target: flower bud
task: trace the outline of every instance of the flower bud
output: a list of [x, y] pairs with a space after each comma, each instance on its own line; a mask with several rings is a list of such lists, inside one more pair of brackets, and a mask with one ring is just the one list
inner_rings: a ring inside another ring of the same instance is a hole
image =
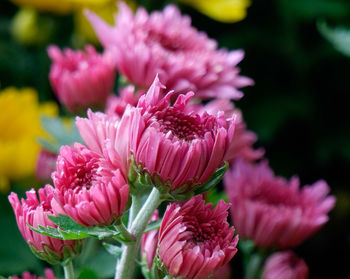
[[47, 184], [45, 187], [38, 190], [39, 200], [34, 189], [26, 192], [26, 199], [19, 200], [17, 194], [11, 193], [9, 197], [9, 200], [15, 213], [18, 227], [24, 239], [28, 244], [36, 256], [52, 264], [57, 264], [69, 259], [73, 258], [76, 254], [80, 252], [81, 242], [73, 240], [62, 240], [42, 235], [31, 230], [28, 226], [29, 225], [35, 228], [39, 226], [46, 227], [48, 226], [56, 228], [57, 226], [49, 219], [47, 215], [54, 215], [51, 206], [51, 202], [53, 198], [53, 187]]
[[81, 51], [74, 51], [70, 49], [65, 49], [62, 53], [57, 46], [49, 46], [48, 53], [53, 62], [49, 76], [51, 84], [60, 102], [73, 112], [76, 113], [85, 112], [88, 107], [103, 108], [108, 96], [112, 91], [115, 79], [115, 69], [110, 59], [109, 53], [98, 54], [92, 46], [87, 46], [85, 52]]

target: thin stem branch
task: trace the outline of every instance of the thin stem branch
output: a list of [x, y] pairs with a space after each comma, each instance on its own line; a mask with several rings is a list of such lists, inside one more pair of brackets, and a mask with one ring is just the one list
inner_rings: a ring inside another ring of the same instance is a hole
[[129, 214], [128, 227], [130, 230], [133, 221], [136, 217], [137, 213], [139, 212], [142, 205], [142, 195], [139, 195], [135, 194], [137, 195], [132, 195], [132, 202]]
[[261, 270], [261, 266], [263, 259], [262, 255], [258, 254], [260, 253], [256, 253], [251, 255], [248, 263], [247, 266], [245, 277], [245, 279], [259, 279], [259, 275]]
[[[115, 225], [115, 226], [119, 232], [123, 240], [127, 242], [131, 242], [136, 241], [135, 237], [130, 233], [122, 222], [121, 220], [119, 223]], [[119, 240], [119, 238], [116, 239]]]
[[129, 279], [133, 278], [133, 274], [135, 269], [136, 262], [139, 252], [139, 248], [141, 240], [142, 235], [145, 229], [150, 218], [161, 202], [161, 197], [160, 193], [158, 189], [154, 187], [152, 191], [144, 204], [141, 209], [138, 213], [133, 221], [129, 221], [129, 231], [136, 239], [136, 241], [129, 244], [123, 246], [123, 251], [122, 256], [116, 267], [115, 279]]
[[63, 266], [64, 272], [64, 278], [67, 279], [75, 279], [74, 273], [74, 269], [72, 261], [69, 262], [69, 263]]

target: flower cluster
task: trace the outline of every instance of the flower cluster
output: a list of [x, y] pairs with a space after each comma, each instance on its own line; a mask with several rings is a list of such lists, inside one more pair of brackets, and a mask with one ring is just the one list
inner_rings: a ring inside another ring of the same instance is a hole
[[[247, 264], [247, 278], [254, 278], [254, 271], [265, 279], [282, 278], [307, 278], [308, 270], [306, 264], [291, 252], [280, 252], [273, 255], [265, 262], [264, 271], [258, 269], [261, 258], [254, 254], [254, 248], [283, 249], [297, 246], [321, 228], [328, 220], [328, 213], [335, 205], [335, 198], [328, 195], [329, 187], [323, 179], [301, 189], [298, 178], [288, 180], [276, 177], [265, 161], [257, 163], [264, 155], [264, 148], [253, 148], [258, 136], [248, 130], [241, 112], [231, 100], [243, 97], [240, 88], [254, 84], [251, 79], [241, 76], [237, 64], [244, 58], [243, 50], [231, 51], [218, 48], [217, 42], [191, 26], [191, 18], [182, 15], [175, 6], [169, 5], [162, 11], [149, 13], [143, 8], [138, 8], [135, 15], [125, 3], [120, 3], [114, 26], [109, 25], [92, 12], [85, 12], [105, 50], [101, 55], [91, 46], [77, 51], [50, 46], [47, 52], [53, 61], [49, 77], [53, 88], [60, 102], [76, 115], [77, 139], [71, 142], [59, 144], [60, 148], [41, 152], [37, 162], [37, 177], [46, 181], [51, 174], [52, 184], [39, 189], [28, 191], [21, 201], [14, 192], [9, 197], [23, 238], [38, 257], [52, 264], [60, 263], [64, 267], [66, 279], [74, 278], [70, 261], [80, 252], [84, 237], [93, 236], [99, 239], [110, 238], [121, 243], [118, 247], [106, 243], [107, 250], [117, 256], [116, 279], [133, 278], [137, 255], [141, 252], [143, 272], [147, 278], [154, 279], [171, 277], [193, 279], [230, 278], [229, 262], [237, 252], [238, 237], [236, 229], [244, 242], [242, 249], [246, 259], [254, 259], [254, 265]], [[223, 177], [225, 189], [230, 203], [219, 200], [215, 208], [205, 193], [216, 186]], [[119, 96], [112, 94], [118, 70], [119, 76]], [[157, 209], [162, 202], [169, 202], [162, 217]], [[46, 279], [54, 279], [53, 273], [47, 270]], [[25, 272], [22, 279], [37, 278]], [[229, 211], [234, 227], [228, 223]], [[247, 249], [250, 240], [253, 248]], [[230, 169], [224, 177], [230, 163]]]

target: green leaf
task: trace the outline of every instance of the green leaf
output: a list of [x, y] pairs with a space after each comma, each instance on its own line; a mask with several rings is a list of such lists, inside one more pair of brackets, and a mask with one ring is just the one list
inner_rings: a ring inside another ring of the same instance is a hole
[[120, 234], [114, 226], [102, 227], [97, 226], [91, 227], [86, 227], [79, 224], [73, 221], [70, 217], [63, 215], [54, 216], [52, 215], [48, 215], [49, 219], [59, 227], [55, 228], [49, 226], [45, 227], [40, 226], [36, 229], [29, 225], [30, 229], [38, 233], [52, 237], [61, 239], [66, 240], [73, 240], [86, 238], [90, 236], [95, 237], [99, 239], [103, 239], [108, 237], [112, 237], [117, 238]]
[[229, 165], [228, 162], [225, 162], [225, 165], [222, 167], [217, 169], [216, 171], [208, 181], [198, 187], [195, 191], [196, 196], [197, 195], [206, 192], [217, 185], [222, 179], [225, 174], [227, 170]]
[[159, 229], [161, 224], [161, 220], [158, 220], [154, 221], [148, 224], [144, 232], [146, 233], [147, 232], [154, 230]]
[[112, 255], [116, 258], [120, 258], [121, 255], [123, 250], [122, 249], [120, 246], [115, 245], [108, 243], [104, 242], [102, 243], [108, 253]]
[[340, 27], [340, 26], [332, 28], [328, 26], [325, 22], [319, 22], [317, 26], [318, 26], [319, 31], [333, 46], [333, 47], [346, 56], [350, 57], [350, 28]]
[[64, 145], [71, 145], [75, 142], [83, 143], [78, 130], [75, 124], [75, 120], [72, 118], [65, 122], [62, 118], [56, 117], [51, 117], [43, 116], [41, 119], [41, 123], [43, 127], [53, 138], [53, 142], [40, 138], [38, 140], [41, 145], [48, 150], [53, 152], [58, 153], [61, 146]]

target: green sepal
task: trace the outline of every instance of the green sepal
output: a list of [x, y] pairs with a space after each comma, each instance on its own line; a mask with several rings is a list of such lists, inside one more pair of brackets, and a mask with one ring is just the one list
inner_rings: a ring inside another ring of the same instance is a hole
[[117, 258], [117, 259], [121, 257], [123, 250], [120, 246], [114, 245], [109, 243], [103, 242], [102, 244], [108, 253], [112, 255], [116, 258]]
[[51, 237], [58, 238], [64, 240], [74, 240], [83, 239], [91, 236], [96, 238], [101, 239], [112, 237], [118, 240], [123, 241], [123, 239], [120, 233], [114, 225], [103, 227], [98, 226], [88, 227], [83, 226], [77, 223], [69, 217], [61, 214], [57, 216], [52, 215], [48, 215], [48, 217], [52, 222], [58, 226], [57, 229], [49, 226], [45, 227], [39, 225], [37, 229], [32, 227], [33, 226], [28, 225], [30, 229], [38, 233]]
[[201, 194], [208, 191], [212, 188], [216, 186], [222, 179], [228, 169], [229, 165], [229, 163], [227, 162], [225, 162], [224, 166], [221, 167], [217, 169], [210, 179], [206, 182], [197, 187], [194, 191], [195, 195]]
[[[61, 259], [62, 260], [60, 256], [56, 254], [48, 248], [44, 246], [45, 252], [38, 251], [31, 245], [29, 245], [30, 248], [33, 254], [40, 259], [43, 260], [52, 265], [56, 265], [61, 263]], [[47, 251], [50, 251], [48, 254]]]

